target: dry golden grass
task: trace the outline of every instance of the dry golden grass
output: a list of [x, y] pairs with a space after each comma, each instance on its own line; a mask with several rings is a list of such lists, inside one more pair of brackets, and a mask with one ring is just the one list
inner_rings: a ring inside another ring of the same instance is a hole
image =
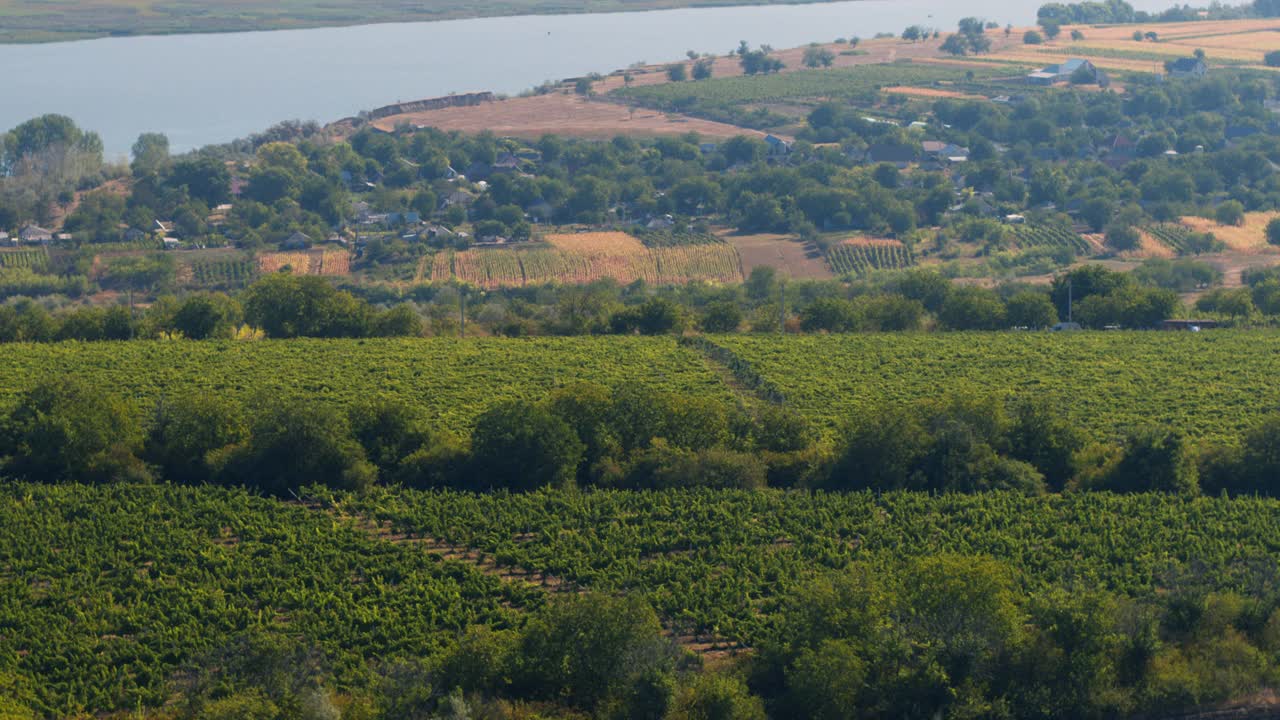
[[572, 251], [585, 254], [615, 255], [642, 254], [647, 250], [640, 241], [632, 236], [622, 232], [590, 232], [586, 233], [571, 233], [551, 234], [544, 236], [544, 240], [558, 249]]
[[1107, 27], [1071, 26], [1063, 27], [1063, 35], [1069, 37], [1071, 29], [1080, 29], [1089, 41], [1098, 40], [1113, 40], [1128, 41], [1129, 46], [1140, 45], [1132, 40], [1132, 34], [1135, 29], [1156, 31], [1161, 41], [1170, 41], [1187, 38], [1241, 34], [1267, 30], [1280, 29], [1280, 19], [1252, 19], [1250, 20], [1218, 21], [1205, 21], [1178, 23], [1157, 23], [1150, 26], [1120, 25]]
[[966, 99], [987, 100], [985, 96], [974, 95], [961, 92], [929, 87], [894, 86], [882, 88], [882, 92], [886, 94], [895, 94], [934, 98], [945, 98]]
[[1139, 231], [1140, 239], [1140, 246], [1135, 250], [1127, 251], [1118, 255], [1126, 259], [1148, 259], [1152, 258], [1173, 259], [1178, 255], [1175, 251], [1145, 231]]
[[1256, 251], [1269, 248], [1265, 233], [1267, 224], [1273, 219], [1280, 216], [1280, 212], [1255, 212], [1246, 214], [1243, 226], [1226, 226], [1204, 218], [1189, 216], [1181, 218], [1181, 223], [1197, 232], [1211, 232], [1232, 250], [1243, 251]]

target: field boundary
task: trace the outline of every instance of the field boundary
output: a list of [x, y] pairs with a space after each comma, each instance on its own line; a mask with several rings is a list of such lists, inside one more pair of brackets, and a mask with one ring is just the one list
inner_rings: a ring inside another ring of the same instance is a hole
[[679, 344], [692, 348], [702, 354], [710, 361], [726, 369], [735, 380], [762, 401], [771, 404], [781, 406], [786, 404], [786, 397], [778, 387], [764, 377], [747, 361], [728, 348], [719, 345], [705, 337], [680, 337]]
[[[440, 538], [403, 531], [397, 531], [390, 520], [379, 521], [364, 515], [352, 515], [333, 505], [312, 499], [300, 501], [303, 507], [316, 512], [324, 512], [339, 521], [351, 525], [371, 539], [398, 546], [419, 547], [426, 553], [445, 561], [465, 563], [481, 573], [510, 584], [525, 584], [543, 592], [585, 594], [589, 589], [574, 582], [540, 571], [532, 570], [516, 565], [505, 565], [498, 562], [495, 556], [462, 544], [456, 544]], [[664, 623], [663, 634], [683, 649], [697, 655], [706, 661], [715, 661], [751, 651], [749, 647], [739, 642], [703, 633], [679, 632]], [[523, 541], [532, 542], [534, 537], [526, 537]]]

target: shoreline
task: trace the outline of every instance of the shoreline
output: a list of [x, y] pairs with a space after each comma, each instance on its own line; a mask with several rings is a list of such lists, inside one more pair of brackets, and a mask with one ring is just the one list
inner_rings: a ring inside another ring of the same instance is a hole
[[[63, 31], [46, 28], [0, 30], [0, 46], [46, 45], [118, 38], [165, 37], [188, 35], [214, 35], [302, 30], [459, 21], [494, 18], [547, 17], [575, 15], [628, 14], [677, 10], [720, 9], [739, 7], [832, 4], [850, 0], [644, 0], [642, 7], [610, 6], [603, 7], [581, 0], [584, 6], [575, 8], [560, 4], [544, 8], [540, 6], [499, 8], [490, 12], [483, 8], [459, 8], [438, 13], [399, 14], [377, 19], [332, 20], [282, 17], [271, 19], [247, 19], [232, 17], [221, 19], [222, 26], [209, 28], [177, 27], [120, 31], [107, 28], [97, 30], [80, 27]], [[351, 13], [359, 9], [352, 5]]]

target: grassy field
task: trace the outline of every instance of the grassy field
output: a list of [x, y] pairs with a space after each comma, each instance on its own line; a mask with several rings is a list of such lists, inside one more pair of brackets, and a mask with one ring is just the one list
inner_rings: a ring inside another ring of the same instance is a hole
[[340, 0], [331, 3], [314, 0], [46, 0], [37, 3], [24, 0], [0, 0], [0, 43], [45, 42], [108, 36], [251, 31], [393, 22], [424, 21], [529, 14], [555, 14], [634, 11], [699, 6], [777, 4], [799, 4], [815, 0], [585, 0], [499, 0], [491, 3], [474, 0], [435, 0], [429, 3], [387, 3], [382, 0]]
[[[1057, 334], [1037, 333], [836, 335], [832, 336], [722, 336], [715, 341], [734, 351], [786, 394], [787, 402], [830, 432], [854, 411], [886, 401], [910, 402], [955, 390], [1039, 398], [1061, 406], [1064, 413], [1097, 438], [1108, 438], [1138, 424], [1156, 423], [1184, 430], [1195, 437], [1228, 439], [1280, 405], [1280, 333], [1223, 331], [1192, 334], [1137, 332]], [[420, 406], [445, 427], [464, 432], [476, 416], [494, 402], [511, 398], [541, 399], [550, 388], [580, 380], [610, 385], [632, 380], [677, 392], [731, 399], [732, 391], [704, 357], [670, 338], [588, 337], [551, 339], [312, 340], [245, 342], [162, 342], [0, 345], [0, 410], [40, 377], [68, 373], [137, 400], [143, 408], [160, 397], [203, 391], [247, 402], [275, 393], [299, 393], [344, 405], [375, 394], [395, 396]]]

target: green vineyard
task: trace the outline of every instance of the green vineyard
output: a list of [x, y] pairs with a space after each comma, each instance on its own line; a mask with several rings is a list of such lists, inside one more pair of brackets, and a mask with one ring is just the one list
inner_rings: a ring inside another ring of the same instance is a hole
[[43, 269], [48, 264], [48, 255], [46, 249], [22, 250], [0, 252], [0, 267], [5, 269], [18, 268], [37, 270]]
[[[858, 334], [820, 336], [717, 335], [714, 342], [731, 350], [788, 399], [786, 403], [830, 433], [853, 414], [889, 402], [907, 402], [937, 397], [941, 390], [1039, 399], [1062, 407], [1067, 417], [1092, 436], [1106, 441], [1137, 425], [1157, 423], [1201, 438], [1231, 440], [1280, 405], [1280, 333], [1268, 331], [1221, 331], [1201, 334], [1126, 332], [1062, 334], [1036, 333]], [[541, 399], [550, 389], [578, 380], [614, 385], [628, 380], [658, 386], [672, 392], [732, 401], [733, 393], [699, 352], [668, 337], [578, 337], [523, 339], [465, 338], [334, 340], [14, 344], [0, 346], [0, 411], [13, 405], [20, 393], [42, 378], [69, 373], [135, 401], [141, 412], [159, 397], [210, 392], [246, 404], [263, 395], [304, 394], [343, 406], [372, 395], [387, 395], [417, 406], [446, 429], [462, 433], [490, 404], [507, 399]]]
[[1079, 254], [1088, 254], [1091, 250], [1091, 246], [1078, 234], [1067, 228], [1054, 226], [1036, 225], [1013, 225], [1014, 245], [1019, 249], [1025, 249], [1045, 247], [1052, 248], [1068, 248]]
[[834, 246], [828, 250], [827, 259], [832, 271], [840, 275], [860, 275], [875, 270], [887, 270], [907, 268], [914, 264], [914, 258], [910, 250], [902, 244], [876, 243], [878, 244], [860, 245], [842, 244]]
[[1147, 226], [1142, 229], [1161, 243], [1181, 254], [1185, 254], [1190, 251], [1189, 242], [1193, 231], [1183, 226], [1172, 223], [1161, 223]]
[[[624, 594], [647, 601], [674, 638], [711, 637], [755, 648], [775, 630], [782, 602], [819, 576], [842, 571], [857, 563], [887, 574], [904, 561], [956, 553], [995, 558], [1019, 576], [1020, 592], [1037, 598], [1079, 587], [1149, 602], [1190, 577], [1204, 590], [1246, 591], [1273, 583], [1280, 503], [1271, 500], [1090, 493], [1041, 497], [1001, 493], [931, 496], [923, 493], [835, 494], [772, 491], [544, 492], [517, 495], [379, 490], [364, 496], [321, 494], [308, 504], [265, 499], [242, 490], [151, 485], [63, 486], [0, 484], [0, 653], [0, 715], [13, 701], [43, 717], [143, 717], [143, 709], [177, 708], [194, 672], [231, 661], [257, 638], [312, 646], [329, 669], [330, 688], [340, 693], [378, 692], [398, 663], [438, 658], [467, 628], [516, 629], [548, 602], [554, 588]], [[208, 717], [281, 717], [230, 713]]]
[[257, 276], [257, 269], [253, 259], [239, 259], [201, 260], [191, 263], [192, 280], [201, 287], [220, 288], [236, 288], [245, 286], [252, 282]]

